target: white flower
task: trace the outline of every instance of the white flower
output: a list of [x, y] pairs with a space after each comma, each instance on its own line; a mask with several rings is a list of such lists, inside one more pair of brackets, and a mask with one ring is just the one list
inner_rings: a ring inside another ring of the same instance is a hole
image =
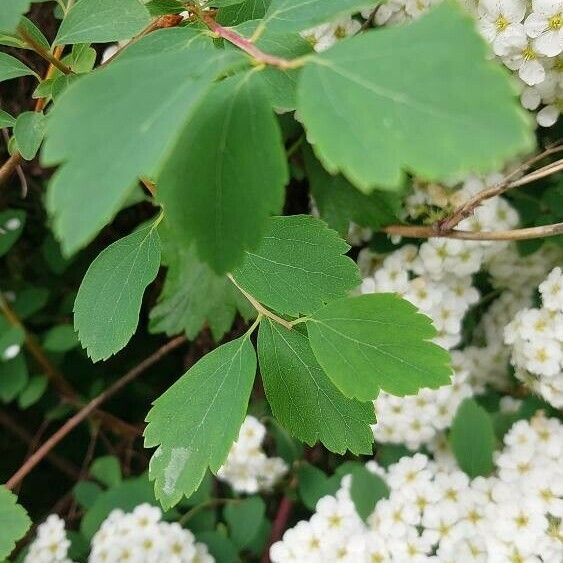
[[543, 306], [550, 310], [556, 311], [558, 310], [563, 311], [563, 273], [561, 267], [557, 267], [552, 270], [548, 276], [539, 286], [539, 290], [542, 297]]
[[524, 23], [525, 30], [528, 36], [536, 40], [535, 45], [538, 52], [544, 55], [551, 57], [557, 56], [563, 49], [563, 2], [560, 0], [532, 0], [532, 12], [526, 19]]
[[535, 40], [530, 40], [524, 35], [517, 34], [508, 36], [503, 40], [501, 52], [503, 62], [510, 69], [518, 72], [519, 77], [528, 85], [535, 85], [544, 81], [546, 74], [545, 69], [541, 61], [541, 56], [536, 47]]
[[478, 7], [478, 28], [486, 39], [491, 43], [496, 54], [503, 54], [503, 39], [509, 36], [518, 36], [525, 37], [524, 29], [521, 23], [526, 12], [526, 4], [521, 0], [480, 0]]

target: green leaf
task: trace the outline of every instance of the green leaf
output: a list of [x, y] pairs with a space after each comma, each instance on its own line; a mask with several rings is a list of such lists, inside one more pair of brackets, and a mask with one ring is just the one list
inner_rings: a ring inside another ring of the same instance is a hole
[[69, 63], [70, 68], [76, 73], [88, 73], [93, 69], [96, 59], [96, 51], [87, 44], [75, 44], [73, 47]]
[[308, 338], [296, 330], [290, 331], [266, 318], [260, 323], [258, 346], [260, 369], [265, 391], [273, 413], [277, 420], [293, 435], [309, 445], [313, 445], [320, 440], [328, 450], [341, 454], [349, 450], [356, 455], [372, 453], [373, 434], [370, 425], [376, 423], [373, 403], [362, 403], [344, 396], [335, 386], [318, 364], [308, 342]]
[[90, 475], [108, 487], [114, 487], [120, 484], [122, 480], [121, 468], [119, 460], [114, 456], [109, 455], [97, 458], [90, 467]]
[[351, 290], [358, 286], [360, 281], [357, 265], [349, 258], [343, 255], [350, 249], [346, 242], [320, 220], [307, 215], [284, 217], [274, 217], [270, 219], [267, 231], [261, 243], [255, 251], [247, 251], [243, 264], [232, 273], [237, 282], [260, 302], [280, 313], [297, 316], [301, 313], [310, 314], [328, 302], [344, 296]]
[[449, 353], [429, 340], [437, 334], [429, 318], [419, 313], [412, 304], [394, 294], [380, 293], [342, 299], [332, 302], [314, 314], [307, 324], [311, 346], [318, 361], [337, 387], [347, 396], [366, 401], [376, 398], [380, 388], [389, 393], [401, 396], [417, 393], [420, 388], [436, 388], [450, 383], [451, 370]]
[[218, 10], [217, 22], [226, 26], [234, 26], [249, 20], [255, 20], [263, 18], [272, 0], [244, 0], [244, 1], [234, 6], [225, 7]]
[[74, 307], [74, 326], [79, 336], [79, 340], [93, 361], [105, 360], [123, 348], [136, 330], [144, 291], [157, 275], [160, 264], [160, 239], [154, 224], [149, 224], [108, 246], [91, 264], [79, 288]]
[[52, 352], [61, 353], [67, 352], [74, 348], [78, 345], [78, 339], [72, 324], [64, 324], [62, 325], [55, 326], [46, 333], [43, 343], [44, 349]]
[[53, 220], [54, 232], [61, 241], [63, 254], [69, 255], [88, 243], [120, 208], [140, 176], [154, 177], [164, 155], [168, 154], [192, 111], [218, 75], [239, 59], [237, 55], [199, 47], [193, 49], [188, 57], [183, 51], [122, 59], [80, 78], [68, 88], [50, 113], [42, 156], [43, 164], [49, 166], [64, 162], [50, 182], [47, 197], [47, 206]]
[[468, 398], [459, 406], [452, 424], [449, 436], [450, 445], [461, 469], [471, 478], [489, 475], [494, 469], [493, 455], [495, 446], [495, 436], [493, 422], [490, 416], [485, 409], [479, 406], [475, 400]]
[[150, 23], [150, 16], [148, 11], [140, 1], [136, 0], [79, 0], [71, 8], [63, 20], [54, 43], [58, 45], [65, 44], [88, 43], [102, 43], [128, 39], [137, 34]]
[[361, 191], [368, 194], [376, 187], [393, 190], [401, 186], [406, 170], [428, 180], [438, 180], [473, 172], [483, 172], [500, 169], [505, 160], [532, 148], [534, 144], [530, 120], [515, 97], [515, 91], [505, 72], [489, 59], [488, 48], [475, 29], [474, 22], [458, 7], [445, 2], [414, 23], [378, 31], [371, 31], [341, 42], [327, 51], [312, 58], [303, 70], [298, 90], [298, 111], [307, 131], [307, 137], [326, 169], [333, 175], [340, 171]]
[[397, 222], [402, 203], [401, 195], [394, 192], [375, 191], [369, 195], [364, 195], [356, 189], [341, 175], [331, 175], [325, 171], [310, 149], [304, 151], [306, 169], [310, 184], [311, 191], [321, 216], [329, 225], [343, 235], [347, 234], [351, 220], [358, 225], [376, 230], [390, 223]]
[[39, 375], [30, 378], [26, 386], [19, 395], [18, 400], [18, 404], [21, 409], [27, 409], [38, 401], [42, 397], [46, 390], [48, 385], [48, 380], [45, 376]]
[[4, 403], [8, 403], [15, 399], [20, 392], [24, 391], [29, 378], [27, 366], [22, 353], [8, 361], [0, 362], [0, 398]]
[[155, 481], [155, 494], [166, 510], [178, 502], [184, 495], [189, 496], [196, 490], [208, 467], [215, 474], [224, 462], [233, 443], [236, 439], [246, 412], [256, 370], [256, 356], [248, 334], [219, 347], [204, 357], [162, 395], [154, 403], [147, 416], [148, 425], [145, 430], [145, 447], [158, 447], [150, 462], [150, 478]]
[[16, 58], [5, 53], [0, 52], [0, 82], [27, 75], [37, 76], [35, 72], [30, 69], [26, 65]]
[[261, 524], [265, 517], [266, 506], [263, 500], [258, 496], [253, 496], [238, 502], [234, 502], [227, 504], [224, 510], [224, 516], [229, 528], [232, 539], [238, 548], [242, 549], [248, 546], [259, 532]]
[[306, 462], [299, 466], [298, 472], [299, 494], [303, 503], [309, 510], [314, 511], [317, 503], [320, 498], [329, 495], [334, 495], [340, 487], [341, 477], [336, 475], [329, 478], [322, 470]]
[[372, 0], [273, 0], [264, 18], [262, 25], [267, 26], [269, 31], [286, 32], [298, 32], [328, 21], [332, 21], [367, 7], [373, 7], [376, 2]]
[[0, 109], [0, 128], [10, 128], [14, 126], [16, 120], [13, 116], [6, 112]]
[[81, 532], [90, 540], [111, 511], [118, 508], [126, 512], [132, 511], [138, 505], [143, 503], [156, 504], [152, 488], [145, 474], [141, 477], [129, 479], [114, 487], [97, 495], [92, 505], [83, 518], [80, 527]]
[[22, 15], [28, 11], [30, 6], [30, 0], [2, 0], [2, 8], [0, 11], [0, 30], [3, 32], [11, 32], [15, 30], [20, 20]]
[[168, 14], [178, 14], [185, 10], [185, 7], [181, 4], [179, 0], [151, 0], [145, 5], [151, 16], [158, 16]]
[[0, 257], [5, 255], [19, 238], [24, 228], [26, 218], [26, 214], [23, 210], [9, 209], [4, 211], [0, 212]]
[[83, 508], [90, 509], [94, 504], [96, 500], [103, 492], [103, 490], [101, 486], [91, 481], [83, 481], [76, 482], [76, 484], [73, 488], [73, 495], [77, 503]]
[[2, 486], [0, 486], [0, 561], [8, 557], [15, 547], [16, 541], [22, 538], [27, 531], [31, 527], [31, 522], [24, 508], [17, 504], [17, 497], [11, 492]]
[[221, 533], [217, 531], [204, 531], [196, 535], [197, 541], [205, 544], [208, 548], [209, 552], [217, 563], [237, 563], [239, 560], [237, 548], [231, 540]]
[[384, 481], [378, 476], [369, 471], [363, 464], [358, 464], [351, 470], [352, 480], [350, 494], [351, 498], [354, 503], [357, 513], [365, 522], [373, 512], [378, 501], [389, 496], [389, 489]]
[[288, 180], [287, 164], [280, 131], [262, 82], [257, 79], [260, 71], [249, 71], [222, 81], [212, 89], [184, 131], [157, 182], [158, 188], [157, 196], [163, 204], [171, 227], [186, 244], [195, 241], [199, 256], [218, 273], [226, 272], [241, 262], [244, 250], [255, 248], [263, 235], [269, 214], [281, 212], [284, 194], [283, 188]]
[[248, 301], [226, 277], [215, 274], [208, 265], [198, 258], [194, 245], [187, 247], [170, 244], [165, 252], [165, 263], [168, 267], [165, 283], [157, 305], [150, 311], [150, 332], [164, 332], [170, 336], [184, 332], [189, 339], [194, 339], [204, 326], [208, 325], [215, 341], [219, 341], [231, 327], [238, 310], [244, 318], [248, 319], [256, 314]]
[[18, 149], [24, 159], [31, 160], [35, 157], [44, 137], [46, 122], [45, 116], [40, 112], [29, 111], [18, 115], [14, 128], [14, 136], [16, 140]]

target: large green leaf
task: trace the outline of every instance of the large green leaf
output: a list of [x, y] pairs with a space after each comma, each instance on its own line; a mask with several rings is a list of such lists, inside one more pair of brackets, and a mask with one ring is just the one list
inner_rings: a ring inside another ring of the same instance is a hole
[[495, 445], [495, 436], [493, 422], [491, 416], [473, 399], [468, 398], [464, 400], [458, 408], [450, 430], [449, 439], [451, 447], [459, 465], [470, 478], [474, 478], [480, 475], [485, 476], [491, 473], [494, 467], [493, 456]]
[[476, 171], [499, 170], [505, 160], [533, 147], [531, 121], [515, 98], [515, 90], [501, 67], [488, 59], [488, 50], [468, 16], [458, 7], [446, 2], [412, 24], [383, 30], [371, 31], [344, 41], [311, 59], [303, 71], [298, 89], [298, 111], [307, 131], [307, 137], [327, 170], [334, 174], [341, 171], [361, 190], [367, 193], [375, 188], [398, 189], [406, 170], [429, 180], [437, 180]]
[[402, 195], [394, 192], [376, 191], [368, 195], [363, 194], [356, 189], [341, 175], [330, 175], [314, 156], [308, 147], [304, 152], [306, 169], [309, 180], [311, 192], [320, 214], [330, 227], [345, 235], [348, 231], [351, 220], [358, 225], [378, 229], [383, 226], [398, 221], [398, 217], [402, 204]]
[[312, 350], [320, 364], [336, 385], [345, 395], [364, 401], [375, 399], [380, 388], [392, 394], [401, 396], [417, 393], [420, 388], [437, 388], [450, 382], [451, 369], [449, 353], [429, 340], [437, 334], [429, 318], [419, 313], [412, 304], [394, 294], [381, 293], [341, 299], [333, 302], [316, 312], [307, 323]]
[[169, 223], [186, 245], [195, 240], [199, 256], [220, 274], [239, 264], [245, 250], [256, 246], [264, 232], [269, 215], [281, 211], [284, 193], [283, 188], [288, 179], [287, 165], [280, 131], [263, 84], [258, 78], [259, 72], [255, 70], [234, 76], [219, 83], [210, 92], [184, 131], [158, 179], [158, 198], [163, 203]]
[[108, 246], [91, 264], [79, 288], [74, 307], [74, 326], [78, 332], [80, 341], [93, 361], [104, 360], [114, 354], [125, 346], [135, 331], [138, 323], [143, 294], [146, 288], [155, 278], [160, 265], [160, 241], [157, 230], [154, 225], [150, 224]]
[[242, 2], [234, 6], [223, 7], [218, 11], [217, 20], [221, 25], [233, 26], [249, 20], [256, 20], [262, 18], [265, 14], [272, 0], [243, 0]]
[[198, 45], [188, 55], [183, 51], [119, 60], [78, 80], [65, 91], [49, 116], [43, 154], [43, 165], [53, 165], [63, 163], [52, 179], [47, 194], [48, 209], [53, 219], [53, 226], [65, 254], [71, 254], [89, 242], [120, 208], [140, 176], [155, 176], [164, 155], [168, 154], [194, 108], [210, 87], [217, 75], [239, 60], [237, 54], [202, 48]]
[[254, 251], [247, 251], [243, 264], [232, 273], [241, 286], [262, 303], [282, 313], [297, 317], [300, 313], [310, 314], [329, 301], [345, 296], [350, 290], [358, 286], [360, 281], [357, 265], [343, 254], [349, 250], [347, 243], [342, 239], [321, 220], [305, 215], [284, 217], [274, 217], [270, 219], [267, 232], [258, 248]]
[[260, 370], [267, 398], [275, 417], [294, 436], [310, 445], [320, 441], [331, 451], [342, 454], [349, 450], [355, 454], [372, 454], [373, 435], [370, 425], [375, 423], [374, 407], [371, 402], [363, 403], [346, 397], [338, 390], [319, 365], [310, 347], [307, 337], [296, 330], [290, 331], [266, 318], [260, 323], [258, 346]]
[[151, 322], [150, 327], [152, 332], [164, 332], [170, 336], [184, 332], [189, 339], [193, 339], [207, 323], [215, 340], [219, 341], [231, 327], [238, 311], [247, 319], [256, 313], [248, 301], [228, 279], [213, 272], [209, 266], [197, 257], [194, 245], [187, 247], [172, 245], [165, 245], [165, 263], [168, 267], [165, 283], [157, 305], [153, 308], [150, 314]]
[[0, 31], [9, 33], [15, 30], [20, 20], [22, 15], [28, 11], [30, 6], [31, 0], [2, 0], [2, 7], [0, 10]]
[[18, 59], [5, 53], [0, 53], [0, 82], [14, 78], [28, 75], [37, 76], [35, 72], [28, 67]]
[[155, 402], [147, 417], [148, 425], [145, 430], [145, 447], [158, 447], [150, 462], [150, 478], [155, 481], [155, 491], [164, 508], [169, 508], [178, 502], [184, 495], [189, 496], [195, 491], [202, 480], [208, 467], [215, 474], [224, 462], [231, 446], [236, 439], [245, 416], [256, 370], [256, 356], [248, 334], [221, 346], [205, 356], [161, 396]]
[[145, 6], [138, 0], [79, 0], [71, 8], [61, 24], [54, 44], [101, 43], [128, 39], [139, 33], [150, 21], [150, 15]]
[[377, 3], [372, 0], [272, 0], [271, 4], [264, 17], [263, 24], [271, 31], [295, 32], [304, 30], [327, 21], [331, 21], [360, 10], [367, 7], [372, 7]]
[[22, 538], [27, 531], [31, 527], [31, 522], [26, 512], [21, 506], [17, 504], [17, 497], [4, 487], [0, 486], [0, 561], [8, 557], [14, 548], [17, 541]]

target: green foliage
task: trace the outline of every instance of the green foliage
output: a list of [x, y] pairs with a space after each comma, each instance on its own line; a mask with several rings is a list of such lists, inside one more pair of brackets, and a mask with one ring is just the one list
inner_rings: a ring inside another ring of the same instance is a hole
[[[203, 48], [195, 48], [187, 59], [183, 52], [173, 52], [126, 58], [79, 79], [70, 86], [51, 112], [47, 129], [47, 138], [42, 155], [43, 163], [49, 165], [64, 163], [57, 171], [49, 187], [47, 205], [53, 218], [53, 228], [62, 245], [63, 252], [68, 255], [83, 247], [118, 211], [140, 176], [151, 176], [157, 171], [162, 159], [170, 150], [190, 114], [210, 87], [215, 78], [239, 59], [233, 53], [211, 52]], [[85, 208], [83, 201], [90, 201]]]
[[0, 127], [3, 128], [11, 128], [13, 127], [15, 123], [15, 119], [13, 116], [6, 112], [2, 110], [0, 110]]
[[335, 475], [329, 478], [322, 470], [310, 464], [305, 462], [299, 468], [297, 473], [299, 485], [299, 495], [304, 504], [309, 510], [314, 511], [318, 500], [324, 496], [329, 495], [334, 495], [340, 487], [341, 476]]
[[266, 507], [264, 502], [259, 496], [255, 496], [240, 501], [227, 504], [224, 510], [224, 516], [230, 530], [231, 536], [235, 544], [240, 548], [246, 548], [255, 538], [258, 534], [263, 520], [264, 520]]
[[245, 250], [255, 248], [264, 232], [268, 215], [280, 212], [283, 204], [283, 188], [288, 179], [286, 163], [279, 129], [270, 106], [266, 90], [256, 71], [250, 71], [219, 82], [208, 94], [205, 105], [201, 106], [181, 135], [157, 182], [159, 187], [158, 195], [172, 227], [182, 242], [195, 241], [199, 255], [218, 273], [224, 273], [239, 264]]
[[107, 247], [92, 263], [83, 280], [77, 295], [74, 307], [74, 324], [81, 343], [93, 361], [105, 360], [125, 346], [137, 328], [142, 299], [146, 287], [156, 276], [160, 263], [160, 240], [155, 224], [148, 224], [139, 230]]
[[327, 228], [323, 222], [310, 216], [274, 217], [270, 219], [268, 228], [259, 247], [253, 251], [247, 251], [244, 261], [240, 267], [233, 272], [234, 277], [241, 286], [261, 302], [280, 313], [297, 316], [301, 313], [310, 314], [327, 302], [346, 295], [351, 290], [358, 286], [360, 281], [356, 264], [344, 255], [350, 248], [334, 231]]
[[92, 464], [90, 468], [90, 475], [96, 479], [96, 480], [110, 488], [118, 486], [122, 481], [121, 469], [119, 459], [114, 456], [104, 456], [96, 459]]
[[399, 396], [416, 394], [421, 387], [437, 388], [450, 382], [451, 369], [449, 355], [446, 351], [429, 341], [436, 333], [429, 318], [417, 312], [416, 308], [407, 301], [393, 294], [382, 293], [342, 299], [334, 301], [315, 313], [307, 322], [311, 346], [319, 363], [338, 388], [347, 396], [366, 401], [375, 399], [380, 389]]
[[32, 376], [27, 383], [25, 387], [21, 391], [18, 397], [18, 404], [21, 409], [26, 409], [37, 402], [43, 395], [47, 389], [48, 381], [45, 376]]
[[128, 39], [139, 33], [150, 21], [149, 12], [139, 0], [78, 0], [71, 8], [61, 24], [54, 44], [101, 43]]
[[261, 322], [258, 343], [258, 351], [261, 373], [266, 394], [274, 415], [294, 436], [310, 445], [320, 441], [331, 451], [343, 454], [348, 450], [356, 454], [370, 454], [372, 450], [373, 434], [369, 425], [375, 423], [375, 416], [372, 402], [364, 403], [345, 397], [335, 386], [318, 364], [312, 352], [306, 336], [295, 330], [290, 331], [267, 319]]
[[22, 538], [27, 531], [31, 527], [31, 522], [26, 512], [17, 502], [17, 497], [4, 487], [0, 487], [0, 560], [4, 560], [11, 552], [14, 549], [16, 541]]
[[20, 154], [27, 160], [31, 160], [35, 157], [40, 146], [45, 132], [46, 120], [42, 112], [24, 112], [19, 115], [14, 126], [14, 135]]
[[22, 16], [30, 7], [31, 0], [4, 0], [2, 4], [2, 10], [0, 10], [0, 31], [9, 33], [15, 30]]
[[373, 513], [376, 504], [380, 499], [388, 497], [389, 493], [389, 489], [383, 480], [377, 475], [371, 472], [363, 464], [359, 464], [351, 470], [352, 480], [350, 491], [350, 495], [353, 502], [359, 515], [365, 520]]
[[150, 478], [155, 481], [156, 496], [166, 509], [174, 505], [184, 496], [189, 496], [197, 489], [208, 467], [215, 474], [223, 463], [244, 419], [256, 370], [256, 356], [248, 334], [217, 348], [199, 361], [160, 397], [154, 403], [147, 416], [148, 425], [145, 430], [145, 447], [159, 447], [150, 461]]
[[35, 72], [18, 59], [5, 53], [0, 53], [0, 82], [23, 76], [31, 75], [32, 76], [37, 76]]
[[513, 89], [499, 68], [486, 59], [486, 46], [474, 29], [474, 24], [453, 4], [445, 3], [432, 10], [430, 14], [408, 25], [364, 34], [347, 40], [312, 58], [303, 71], [298, 89], [298, 110], [316, 154], [330, 173], [342, 172], [362, 192], [371, 193], [375, 187], [394, 190], [401, 187], [405, 169], [427, 180], [439, 180], [469, 172], [498, 170], [505, 159], [531, 149], [533, 145], [528, 118], [517, 103]]
[[9, 403], [17, 397], [20, 392], [24, 391], [29, 379], [28, 369], [25, 360], [21, 354], [10, 360], [0, 362], [0, 400], [5, 403]]
[[19, 238], [21, 235], [25, 224], [26, 216], [25, 212], [21, 210], [10, 209], [0, 212], [0, 257], [5, 255]]
[[486, 476], [494, 469], [493, 456], [495, 445], [495, 434], [492, 419], [485, 409], [479, 406], [475, 399], [465, 399], [459, 407], [451, 427], [449, 439], [453, 452], [459, 465], [471, 479], [480, 475]]
[[272, 0], [243, 0], [243, 1], [232, 6], [228, 6], [224, 7], [219, 10], [217, 19], [222, 25], [233, 26], [249, 20], [255, 20], [263, 18]]

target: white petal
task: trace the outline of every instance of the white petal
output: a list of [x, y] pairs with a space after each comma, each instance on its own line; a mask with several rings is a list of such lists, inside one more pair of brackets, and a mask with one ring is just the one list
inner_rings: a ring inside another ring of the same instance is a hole
[[552, 105], [548, 105], [543, 108], [538, 113], [536, 117], [538, 124], [543, 127], [549, 127], [555, 124], [558, 119], [559, 115], [559, 111], [557, 107]]
[[539, 106], [541, 99], [540, 94], [536, 88], [532, 87], [526, 87], [523, 91], [520, 98], [523, 107], [529, 110], [535, 110]]
[[538, 52], [549, 57], [554, 57], [558, 55], [563, 50], [563, 46], [560, 37], [559, 33], [555, 31], [550, 31], [545, 33], [538, 37], [534, 43], [534, 47], [536, 48]]
[[543, 15], [536, 12], [532, 12], [526, 19], [524, 23], [525, 30], [528, 36], [532, 38], [537, 38], [543, 33], [548, 30], [548, 24], [547, 20]]
[[531, 86], [541, 83], [545, 78], [545, 70], [543, 66], [536, 60], [529, 60], [523, 62], [519, 69], [519, 75], [522, 80]]

